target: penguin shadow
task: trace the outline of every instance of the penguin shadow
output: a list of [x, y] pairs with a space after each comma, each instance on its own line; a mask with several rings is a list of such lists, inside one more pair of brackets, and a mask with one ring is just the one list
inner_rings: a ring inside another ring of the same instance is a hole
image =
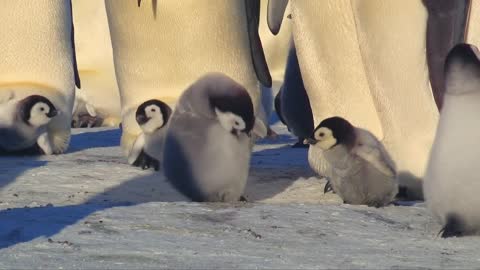
[[[56, 206], [50, 205], [30, 208], [26, 207], [6, 209], [0, 211], [0, 249], [8, 248], [17, 244], [31, 241], [40, 237], [50, 238], [69, 226], [79, 223], [84, 219], [91, 219], [91, 215], [97, 212], [111, 208], [118, 207], [132, 206], [144, 203], [153, 202], [180, 202], [189, 200], [176, 191], [165, 179], [161, 173], [152, 173], [147, 175], [134, 178], [123, 183], [93, 197], [82, 203], [73, 205], [61, 206]], [[84, 221], [85, 224], [90, 221]]]
[[[289, 145], [281, 145], [283, 146], [253, 152], [252, 155], [249, 179], [246, 189], [246, 193], [248, 201], [259, 201], [272, 198], [284, 192], [299, 179], [305, 179], [316, 176], [314, 172], [310, 167], [308, 163], [308, 149], [304, 148], [293, 148]], [[295, 140], [289, 136], [290, 141]]]
[[32, 156], [10, 155], [6, 156], [0, 155], [0, 191], [6, 186], [15, 181], [18, 176], [31, 169], [38, 167], [44, 166], [49, 162], [44, 160], [39, 160], [37, 156]]
[[[191, 201], [179, 193], [166, 179], [160, 171], [135, 177], [94, 196], [78, 204], [61, 206], [22, 207], [0, 210], [0, 249], [6, 248], [34, 240], [38, 238], [48, 238], [52, 237], [71, 225], [90, 222], [94, 218], [93, 214], [100, 211], [121, 206], [132, 206], [152, 202], [187, 202]], [[247, 184], [247, 197], [249, 190], [253, 190], [249, 199], [250, 203], [275, 196], [286, 189], [300, 177], [305, 176], [310, 176], [306, 149], [294, 149], [287, 145], [271, 149], [256, 150], [252, 155], [250, 175], [256, 180]], [[73, 135], [71, 145], [70, 152], [76, 152], [88, 148], [117, 146], [120, 136], [120, 130], [101, 130], [89, 129], [88, 131]], [[23, 165], [17, 167], [11, 159], [7, 159], [11, 165], [0, 164], [0, 169], [6, 172], [1, 174], [9, 177], [1, 182], [5, 186], [9, 180], [31, 167], [45, 165], [47, 162], [30, 159], [22, 159]], [[298, 173], [292, 173], [291, 167], [299, 167]], [[207, 204], [212, 207], [219, 207], [225, 204]]]
[[[50, 238], [67, 227], [78, 223], [83, 219], [91, 220], [91, 215], [100, 211], [119, 206], [131, 206], [151, 202], [173, 202], [190, 201], [172, 187], [161, 172], [155, 172], [143, 173], [139, 176], [127, 180], [77, 204], [60, 206], [49, 205], [38, 207], [22, 207], [0, 210], [0, 249], [11, 247], [17, 244], [31, 241], [40, 237]], [[108, 147], [117, 145], [120, 137], [120, 130], [106, 130], [96, 131], [90, 128], [87, 132], [73, 135], [71, 152], [81, 151], [82, 149], [100, 147]], [[44, 166], [47, 161], [38, 161], [31, 158], [14, 159], [10, 158], [0, 164], [0, 187], [8, 184], [27, 169], [37, 166]], [[103, 175], [104, 179], [112, 176]]]
[[87, 128], [82, 128], [80, 129], [74, 129], [76, 132], [80, 131], [80, 133], [73, 134], [71, 137], [70, 145], [67, 153], [73, 153], [88, 149], [94, 148], [113, 147], [120, 145], [121, 129], [111, 129]]
[[[0, 210], [0, 249], [6, 248], [44, 237], [46, 241], [69, 226], [80, 223], [91, 224], [95, 213], [107, 209], [122, 206], [131, 206], [151, 202], [187, 202], [191, 201], [179, 193], [166, 179], [161, 172], [150, 173], [135, 177], [94, 196], [83, 202], [74, 205], [58, 206], [49, 205], [40, 207], [22, 207]], [[257, 181], [249, 181], [247, 188], [247, 196], [250, 196], [249, 201], [253, 202], [274, 196], [282, 192], [296, 180], [304, 174], [300, 173], [294, 176], [285, 172], [277, 173], [281, 169], [289, 171], [288, 166], [295, 166], [302, 165], [300, 171], [305, 172], [308, 166], [306, 159], [307, 155], [306, 149], [293, 149], [287, 146], [253, 152], [251, 174]], [[22, 161], [24, 165], [10, 171], [6, 175], [20, 174], [25, 170], [34, 166], [40, 166], [47, 163], [28, 159]], [[92, 141], [99, 140], [104, 136], [118, 134], [117, 131], [105, 131], [104, 134], [98, 134], [90, 139], [89, 137], [80, 137], [89, 141], [87, 147], [92, 147]], [[220, 207], [225, 204], [206, 204], [212, 207]], [[255, 191], [249, 195], [248, 190]]]
[[161, 171], [131, 179], [115, 187], [113, 187], [100, 194], [88, 200], [85, 204], [94, 204], [105, 205], [107, 209], [111, 205], [115, 206], [118, 205], [126, 206], [152, 202], [189, 202], [190, 200], [177, 191], [166, 179]]

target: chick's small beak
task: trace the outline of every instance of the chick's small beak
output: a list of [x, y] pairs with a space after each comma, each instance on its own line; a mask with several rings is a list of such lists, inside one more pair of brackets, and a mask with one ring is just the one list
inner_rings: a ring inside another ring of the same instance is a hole
[[47, 115], [47, 117], [52, 118], [58, 115], [59, 113], [56, 109], [52, 109]]
[[146, 123], [149, 119], [149, 118], [142, 114], [140, 114], [136, 116], [136, 120], [139, 125], [142, 125]]
[[307, 139], [304, 139], [303, 143], [306, 144], [315, 145], [318, 141], [314, 139], [310, 138], [305, 138]]

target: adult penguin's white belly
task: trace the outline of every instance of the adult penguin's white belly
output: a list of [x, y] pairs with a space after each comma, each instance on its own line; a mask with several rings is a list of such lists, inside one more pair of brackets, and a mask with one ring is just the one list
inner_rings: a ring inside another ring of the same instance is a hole
[[135, 120], [135, 111], [138, 105], [147, 100], [154, 98], [161, 100], [172, 106], [186, 87], [205, 73], [215, 71], [224, 73], [243, 85], [249, 93], [256, 109], [260, 99], [259, 84], [252, 63], [247, 28], [245, 0], [215, 0], [209, 1], [187, 0], [153, 1], [158, 4], [155, 11], [151, 1], [142, 1], [139, 8], [136, 1], [127, 1], [107, 0], [106, 5], [111, 35], [116, 72], [122, 105], [122, 146], [127, 152], [140, 130]]
[[468, 21], [468, 27], [466, 31], [467, 35], [466, 36], [466, 43], [472, 44], [478, 47], [480, 47], [480, 2], [478, 1], [470, 1], [470, 9]]
[[[371, 131], [382, 140], [395, 161], [400, 175], [400, 185], [410, 187], [417, 196], [421, 196], [421, 185], [420, 178], [423, 177], [438, 118], [438, 112], [431, 92], [426, 61], [426, 32], [427, 12], [421, 1], [368, 0], [364, 1], [330, 0], [332, 1], [292, 1], [292, 6], [294, 38], [304, 81], [311, 104], [315, 123], [331, 116], [338, 115], [350, 120], [354, 124]], [[309, 159], [313, 166], [322, 166], [318, 153], [309, 152]]]
[[83, 92], [87, 102], [94, 107], [96, 113], [103, 121], [102, 125], [115, 126], [120, 123], [120, 99], [115, 74], [112, 51], [112, 47], [104, 1], [94, 0], [73, 0], [73, 13], [75, 29], [75, 39], [77, 62], [82, 84], [81, 90], [76, 90]]
[[0, 27], [0, 46], [2, 50], [2, 61], [0, 61], [0, 101], [12, 98], [18, 100], [31, 95], [42, 95], [49, 99], [61, 113], [48, 124], [48, 133], [53, 144], [53, 152], [58, 153], [65, 151], [68, 146], [70, 135], [70, 125], [74, 94], [74, 80], [71, 35], [71, 19], [70, 2], [63, 1], [37, 0], [39, 1], [0, 1], [0, 16], [2, 20]]

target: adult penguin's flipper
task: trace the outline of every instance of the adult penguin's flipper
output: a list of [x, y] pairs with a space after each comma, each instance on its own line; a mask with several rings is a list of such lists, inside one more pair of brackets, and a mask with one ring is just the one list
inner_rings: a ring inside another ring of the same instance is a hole
[[471, 4], [471, 0], [458, 0], [454, 1], [448, 0], [422, 0], [428, 11], [427, 32], [427, 59], [431, 84], [434, 98], [438, 108], [441, 109], [443, 102], [443, 98], [445, 91], [445, 87], [444, 64], [448, 53], [456, 44], [465, 42], [468, 23], [469, 12]]
[[284, 15], [286, 7], [288, 3], [288, 0], [269, 0], [268, 4], [267, 19], [267, 23], [269, 28], [273, 35], [277, 35], [280, 30]]
[[71, 38], [72, 50], [72, 54], [73, 60], [72, 58], [73, 66], [74, 78], [76, 87], [80, 89], [81, 87], [80, 77], [79, 75], [76, 57], [75, 42], [74, 35], [74, 31], [73, 14], [72, 1], [70, 1], [71, 21]]
[[259, 26], [260, 8], [260, 0], [245, 0], [245, 4], [247, 19], [247, 28], [250, 46], [252, 62], [258, 79], [264, 87], [272, 87], [272, 80], [267, 63], [264, 53], [260, 37], [258, 31]]

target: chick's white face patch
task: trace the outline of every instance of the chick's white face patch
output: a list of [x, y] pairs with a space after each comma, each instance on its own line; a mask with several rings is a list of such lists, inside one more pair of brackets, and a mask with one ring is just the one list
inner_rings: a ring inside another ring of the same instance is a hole
[[239, 116], [230, 112], [223, 112], [215, 108], [215, 112], [220, 123], [223, 128], [230, 132], [233, 130], [240, 131], [244, 130], [246, 127], [245, 121]]
[[145, 108], [145, 114], [146, 116], [149, 120], [143, 125], [141, 127], [145, 134], [146, 133], [151, 133], [158, 129], [162, 127], [164, 123], [164, 120], [162, 112], [160, 108], [156, 105], [150, 105], [146, 107]]
[[327, 150], [334, 146], [337, 142], [336, 138], [333, 135], [332, 131], [326, 127], [322, 127], [315, 131], [314, 136], [315, 140], [319, 142], [315, 145], [318, 145], [321, 149], [326, 150]]
[[51, 118], [46, 115], [49, 114], [51, 109], [50, 108], [46, 103], [42, 102], [37, 102], [31, 109], [30, 114], [30, 118], [28, 121], [32, 126], [39, 127], [47, 124], [50, 122]]

